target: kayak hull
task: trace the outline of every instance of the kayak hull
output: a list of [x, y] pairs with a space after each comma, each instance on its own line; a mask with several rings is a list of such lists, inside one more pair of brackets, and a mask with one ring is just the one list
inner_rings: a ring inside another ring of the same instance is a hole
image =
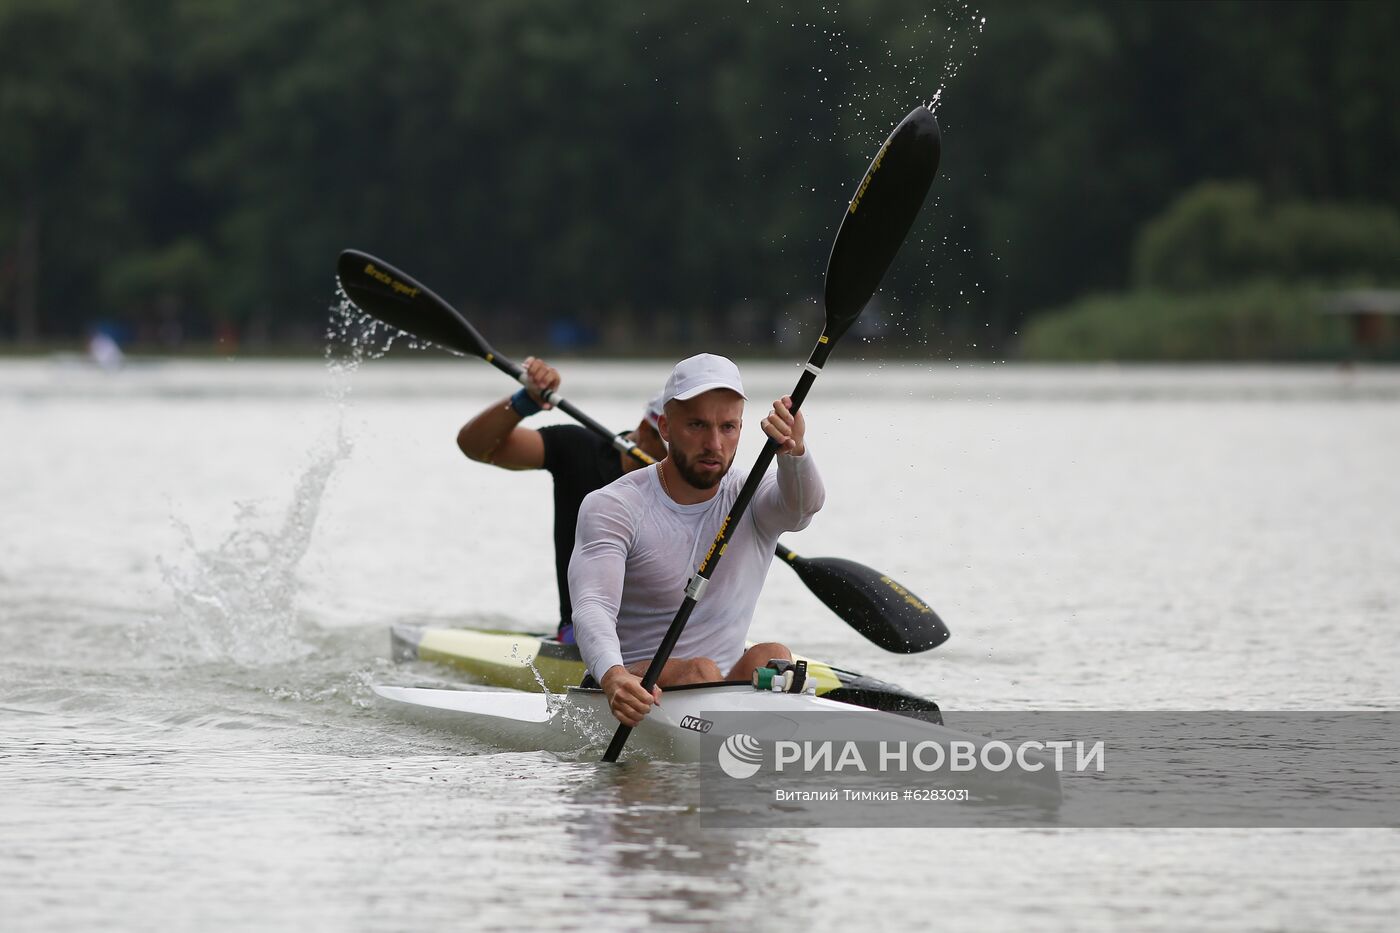
[[[627, 753], [676, 762], [702, 762], [715, 742], [741, 732], [763, 741], [819, 742], [831, 739], [831, 715], [868, 717], [870, 735], [893, 736], [913, 742], [933, 742], [947, 749], [956, 740], [980, 749], [988, 739], [931, 722], [855, 706], [811, 695], [762, 692], [743, 682], [673, 687], [632, 732]], [[564, 753], [605, 747], [616, 727], [601, 689], [570, 687], [562, 694], [529, 693], [512, 690], [460, 690], [375, 686], [374, 691], [413, 719], [467, 734], [503, 747]], [[1052, 766], [1031, 773], [973, 772], [958, 775], [959, 786], [971, 787], [975, 796], [1058, 801], [1060, 793], [1058, 777]]]
[[[465, 673], [481, 684], [527, 691], [561, 693], [582, 682], [586, 670], [576, 645], [566, 645], [544, 635], [513, 632], [398, 624], [391, 626], [391, 646], [395, 660], [420, 660], [445, 664]], [[888, 683], [807, 658], [809, 679], [814, 683], [817, 697], [936, 723], [943, 722], [937, 703]]]

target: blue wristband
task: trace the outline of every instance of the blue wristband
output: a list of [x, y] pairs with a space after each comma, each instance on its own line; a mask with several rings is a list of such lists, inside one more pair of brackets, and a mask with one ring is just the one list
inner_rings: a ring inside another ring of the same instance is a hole
[[526, 389], [522, 387], [513, 394], [510, 400], [510, 406], [522, 418], [531, 416], [543, 410], [541, 406], [529, 394]]

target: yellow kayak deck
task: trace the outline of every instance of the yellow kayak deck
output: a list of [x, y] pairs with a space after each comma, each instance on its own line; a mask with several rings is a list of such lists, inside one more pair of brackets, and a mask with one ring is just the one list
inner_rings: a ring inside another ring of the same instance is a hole
[[[391, 626], [391, 644], [395, 660], [421, 660], [447, 665], [484, 684], [530, 691], [561, 692], [581, 682], [586, 670], [576, 645], [563, 644], [546, 635], [505, 631], [398, 624]], [[817, 696], [883, 710], [941, 723], [937, 703], [893, 685], [807, 658], [809, 678], [815, 681]]]

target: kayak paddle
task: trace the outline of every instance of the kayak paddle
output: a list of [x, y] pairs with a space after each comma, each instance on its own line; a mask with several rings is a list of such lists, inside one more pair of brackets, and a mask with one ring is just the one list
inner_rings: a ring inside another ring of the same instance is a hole
[[[850, 202], [837, 233], [828, 262], [824, 291], [825, 327], [792, 394], [790, 410], [796, 414], [838, 340], [857, 319], [872, 296], [916, 219], [938, 168], [942, 136], [932, 111], [921, 105], [900, 122], [876, 154]], [[642, 690], [650, 694], [724, 552], [732, 529], [737, 526], [778, 450], [778, 443], [769, 438], [710, 548], [686, 588], [685, 597], [642, 681]], [[623, 750], [632, 728], [620, 723], [602, 761], [615, 762]]]
[[[891, 652], [914, 653], [936, 647], [951, 635], [935, 612], [903, 586], [873, 569], [845, 559], [802, 559], [779, 543], [775, 553], [792, 568], [818, 599], [870, 641]], [[527, 381], [523, 368], [494, 349], [459, 311], [418, 281], [385, 261], [356, 250], [345, 250], [338, 259], [338, 276], [345, 293], [362, 311], [399, 330], [468, 355], [480, 357], [524, 385]], [[543, 398], [598, 435], [610, 440], [614, 447], [649, 466], [656, 461], [638, 447], [618, 436], [555, 392], [544, 392]]]
[[776, 555], [791, 566], [811, 592], [836, 614], [867, 639], [887, 651], [898, 653], [917, 653], [937, 647], [949, 638], [951, 634], [934, 610], [906, 588], [888, 576], [855, 562], [838, 558], [802, 558], [779, 542]]
[[[342, 288], [354, 304], [366, 313], [400, 330], [465, 354], [480, 357], [528, 388], [533, 388], [522, 367], [490, 346], [465, 317], [443, 299], [411, 277], [382, 260], [357, 250], [345, 250], [339, 255], [337, 274]], [[542, 393], [542, 398], [591, 430], [610, 439], [616, 448], [648, 463], [655, 462], [635, 445], [614, 434], [557, 393], [547, 390]]]

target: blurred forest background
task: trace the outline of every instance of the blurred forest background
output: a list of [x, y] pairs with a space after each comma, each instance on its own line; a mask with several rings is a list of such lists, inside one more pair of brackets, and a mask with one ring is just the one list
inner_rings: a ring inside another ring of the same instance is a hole
[[323, 346], [338, 251], [354, 245], [399, 265], [466, 311], [502, 349], [651, 355], [686, 349], [701, 337], [736, 355], [767, 355], [814, 338], [825, 255], [852, 189], [884, 135], [916, 104], [932, 100], [944, 131], [944, 162], [929, 205], [859, 334], [870, 352], [935, 358], [1120, 359], [1325, 359], [1359, 351], [1400, 359], [1394, 303], [1400, 280], [1400, 3], [931, 3], [924, 0], [617, 2], [574, 0], [294, 0], [0, 0], [0, 348], [24, 352], [74, 346], [99, 330], [137, 352], [303, 353]]

